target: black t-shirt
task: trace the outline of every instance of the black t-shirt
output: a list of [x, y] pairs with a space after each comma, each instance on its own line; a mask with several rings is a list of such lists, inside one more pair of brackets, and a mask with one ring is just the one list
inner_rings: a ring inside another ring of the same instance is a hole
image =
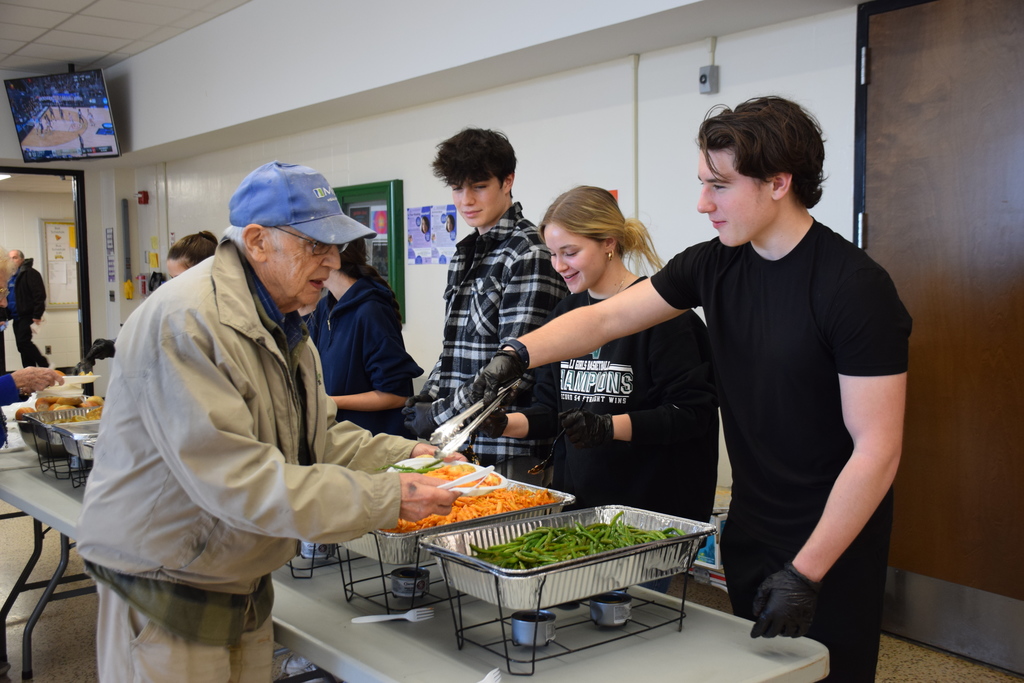
[[[556, 442], [553, 488], [575, 494], [577, 508], [619, 504], [707, 522], [712, 510], [717, 479], [718, 445], [718, 413], [709, 340], [704, 322], [692, 311], [642, 332], [610, 342], [587, 356], [538, 367], [533, 406], [523, 411], [530, 420], [530, 436], [552, 437], [560, 427], [556, 414], [579, 406], [597, 414], [630, 414], [633, 439], [629, 442], [616, 440], [605, 446], [577, 449], [563, 437]], [[552, 312], [551, 318], [592, 303], [586, 292], [565, 298]]]
[[[703, 306], [712, 342], [725, 435], [733, 472], [733, 490], [730, 521], [780, 547], [799, 550], [817, 523], [836, 479], [852, 453], [853, 442], [843, 420], [838, 375], [881, 376], [906, 372], [911, 320], [885, 270], [854, 245], [816, 221], [798, 245], [779, 261], [763, 260], [748, 243], [731, 249], [717, 239], [688, 248], [651, 279], [656, 291], [674, 308]], [[891, 510], [880, 510], [871, 524], [884, 522]]]

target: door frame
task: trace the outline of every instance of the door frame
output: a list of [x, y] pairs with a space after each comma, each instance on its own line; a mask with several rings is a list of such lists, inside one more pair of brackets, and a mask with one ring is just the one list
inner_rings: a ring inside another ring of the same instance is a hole
[[[1024, 673], [1024, 651], [1019, 651], [1011, 634], [1024, 632], [1024, 602], [1000, 595], [889, 566], [887, 576], [882, 627], [883, 631], [948, 651], [1019, 674]], [[867, 250], [869, 239], [865, 232], [867, 149], [867, 87], [870, 82], [869, 22], [872, 16], [932, 2], [937, 0], [875, 0], [858, 6], [856, 46], [856, 75], [853, 228], [853, 243]]]
[[58, 176], [71, 180], [74, 219], [76, 232], [78, 280], [80, 347], [79, 358], [83, 358], [92, 341], [91, 328], [91, 313], [88, 259], [88, 232], [86, 224], [86, 211], [84, 185], [85, 172], [81, 171], [25, 167], [0, 166], [0, 173], [27, 175], [45, 175]]
[[875, 0], [858, 5], [857, 16], [856, 43], [855, 103], [853, 217], [853, 230], [852, 241], [862, 249], [866, 248], [863, 219], [866, 202], [866, 166], [867, 88], [869, 81], [870, 55], [868, 49], [868, 39], [869, 23], [871, 16], [936, 1], [937, 0]]

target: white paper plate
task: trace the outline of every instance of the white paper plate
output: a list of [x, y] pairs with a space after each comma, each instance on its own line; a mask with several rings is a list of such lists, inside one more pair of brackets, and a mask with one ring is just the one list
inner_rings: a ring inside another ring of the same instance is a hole
[[[459, 487], [450, 490], [459, 492], [461, 495], [473, 497], [483, 495], [508, 486], [508, 480], [501, 475], [495, 472], [491, 472], [488, 476], [497, 476], [500, 482], [496, 485], [488, 486], [475, 486]], [[403, 466], [420, 468], [432, 462], [433, 458], [425, 457], [427, 458], [413, 458], [401, 461], [394, 464]], [[447, 464], [468, 466], [477, 470], [484, 469], [483, 467], [469, 463], [461, 462]], [[447, 463], [439, 463], [433, 470], [443, 466]], [[396, 471], [392, 467], [387, 471]]]
[[72, 385], [80, 385], [93, 382], [102, 377], [98, 375], [66, 375], [63, 378], [65, 384], [61, 386]]

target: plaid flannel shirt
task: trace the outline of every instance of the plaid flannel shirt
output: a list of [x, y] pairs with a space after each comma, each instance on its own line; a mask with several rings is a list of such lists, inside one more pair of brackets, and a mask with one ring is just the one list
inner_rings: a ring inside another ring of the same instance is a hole
[[[553, 268], [550, 253], [534, 225], [523, 217], [520, 203], [514, 203], [495, 226], [482, 235], [475, 231], [459, 242], [449, 268], [445, 294], [446, 314], [442, 352], [422, 390], [432, 398], [431, 415], [438, 425], [469, 407], [468, 385], [491, 359], [502, 342], [522, 335], [540, 326], [554, 307], [568, 292], [563, 280]], [[522, 455], [547, 456], [536, 451], [551, 444], [530, 439], [490, 438], [478, 433], [473, 443], [474, 452], [487, 464]], [[512, 406], [525, 409], [532, 401], [533, 373], [527, 373]]]

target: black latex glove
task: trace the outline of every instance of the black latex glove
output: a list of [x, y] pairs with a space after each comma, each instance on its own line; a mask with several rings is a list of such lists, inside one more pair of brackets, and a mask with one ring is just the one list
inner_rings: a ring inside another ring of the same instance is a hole
[[593, 413], [587, 410], [578, 408], [560, 413], [559, 418], [566, 435], [570, 442], [577, 448], [590, 448], [607, 444], [613, 440], [614, 432], [612, 416]]
[[508, 424], [508, 418], [506, 412], [502, 409], [498, 409], [492, 413], [482, 422], [478, 428], [478, 432], [492, 438], [498, 438], [502, 436]]
[[74, 369], [74, 374], [87, 373], [92, 371], [96, 361], [109, 358], [114, 357], [115, 353], [115, 341], [106, 339], [96, 339], [81, 362]]
[[102, 339], [96, 339], [86, 354], [84, 360], [92, 362], [103, 359], [114, 357], [115, 353], [115, 344], [114, 340]]
[[507, 349], [503, 349], [495, 354], [491, 361], [480, 372], [471, 385], [470, 393], [473, 401], [483, 401], [486, 406], [495, 400], [499, 391], [522, 377], [527, 368], [523, 362], [515, 352]]
[[411, 397], [407, 400], [402, 410], [405, 426], [411, 433], [420, 438], [428, 438], [437, 427], [431, 414], [430, 410], [433, 400], [428, 394], [421, 394]]
[[757, 619], [750, 633], [752, 638], [763, 637], [769, 638], [781, 635], [787, 637], [800, 637], [807, 633], [814, 616], [821, 583], [810, 580], [795, 569], [791, 563], [786, 563], [783, 569], [766, 578], [759, 587], [753, 603], [754, 614]]

